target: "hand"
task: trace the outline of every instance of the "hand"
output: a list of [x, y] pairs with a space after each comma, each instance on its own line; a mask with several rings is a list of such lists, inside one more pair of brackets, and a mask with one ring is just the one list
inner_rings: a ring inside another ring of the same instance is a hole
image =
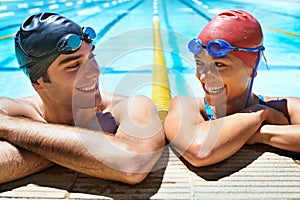
[[115, 134], [117, 131], [119, 125], [116, 121], [114, 117], [112, 116], [110, 112], [102, 113], [104, 112], [98, 112], [87, 124], [87, 125], [82, 126], [82, 127], [94, 130], [102, 131], [108, 133]]
[[100, 127], [103, 132], [116, 133], [119, 125], [116, 121], [114, 117], [112, 116], [110, 112], [102, 113], [103, 112], [98, 112], [96, 115], [98, 122]]
[[289, 123], [289, 122], [286, 116], [281, 112], [265, 105], [256, 104], [245, 109], [244, 112], [249, 112], [247, 113], [254, 112], [262, 112], [262, 117], [264, 122], [268, 124], [279, 125], [288, 125]]
[[0, 111], [0, 142], [3, 138], [5, 141], [6, 137], [6, 136], [8, 133], [6, 126], [7, 124], [6, 118], [9, 117], [6, 113], [1, 110]]
[[251, 145], [258, 143], [263, 143], [264, 137], [263, 133], [262, 135], [259, 128], [258, 131], [254, 134], [247, 140], [246, 144]]

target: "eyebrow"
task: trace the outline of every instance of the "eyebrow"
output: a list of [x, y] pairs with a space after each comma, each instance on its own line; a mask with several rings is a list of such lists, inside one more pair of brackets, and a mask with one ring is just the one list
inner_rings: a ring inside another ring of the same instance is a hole
[[82, 57], [84, 55], [77, 55], [75, 56], [68, 56], [68, 57], [64, 59], [59, 62], [59, 65], [62, 65], [74, 60], [76, 60]]
[[[219, 57], [215, 58], [218, 60], [213, 62], [223, 62], [221, 61], [225, 62], [228, 61], [232, 61], [232, 58], [230, 57], [225, 57], [227, 56], [223, 57]], [[201, 58], [200, 58], [196, 55], [194, 55], [194, 59], [196, 60], [200, 60], [201, 62]]]
[[[59, 62], [59, 65], [62, 65], [74, 60], [76, 60], [84, 56], [80, 54], [81, 55], [72, 56], [68, 56], [68, 57], [64, 59]], [[94, 46], [93, 44], [90, 52], [93, 52], [95, 48], [95, 44]]]

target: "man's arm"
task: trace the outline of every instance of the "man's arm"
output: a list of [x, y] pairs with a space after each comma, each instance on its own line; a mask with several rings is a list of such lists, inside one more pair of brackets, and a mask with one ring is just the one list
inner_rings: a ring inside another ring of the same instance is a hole
[[[14, 145], [6, 141], [0, 139], [0, 184], [3, 183], [21, 178], [31, 174], [35, 173], [44, 169], [54, 164], [53, 163], [45, 159], [40, 156], [21, 148]], [[4, 114], [5, 113], [9, 115], [22, 116], [30, 117], [34, 119], [34, 120], [38, 120], [43, 119], [39, 115], [34, 109], [24, 102], [22, 104], [20, 101], [8, 98], [0, 98], [0, 113]], [[0, 119], [0, 127], [2, 125]], [[16, 127], [18, 126], [16, 123]]]
[[[257, 130], [261, 127], [262, 123], [268, 120], [273, 123], [287, 123], [287, 119], [280, 113], [265, 107], [253, 107], [250, 113], [238, 113], [215, 120], [209, 121], [205, 121], [200, 112], [199, 105], [200, 103], [188, 97], [178, 97], [173, 99], [170, 105], [168, 117], [165, 122], [165, 130], [167, 138], [171, 143], [183, 156], [186, 159], [195, 166], [204, 166], [216, 163], [226, 159], [238, 151]], [[277, 115], [272, 118], [267, 117], [272, 114]]]
[[286, 98], [287, 102], [287, 109], [291, 125], [273, 125], [267, 124], [262, 126], [255, 135], [252, 136], [247, 142], [248, 144], [261, 143], [267, 144], [281, 149], [292, 151], [300, 153], [300, 98]]
[[161, 155], [164, 144], [164, 134], [161, 123], [157, 115], [155, 107], [152, 102], [144, 97], [133, 97], [126, 103], [118, 108], [118, 112], [115, 116], [120, 119], [120, 125], [115, 135], [74, 127], [42, 123], [22, 118], [15, 118], [1, 114], [0, 117], [0, 137], [16, 145], [20, 146], [41, 156], [53, 162], [82, 173], [101, 178], [133, 184], [140, 182], [146, 177], [148, 173]]
[[17, 147], [9, 143], [10, 142], [0, 140], [0, 184], [18, 179], [32, 174], [42, 170], [52, 165], [52, 162], [49, 161], [45, 159], [40, 156], [19, 147]]

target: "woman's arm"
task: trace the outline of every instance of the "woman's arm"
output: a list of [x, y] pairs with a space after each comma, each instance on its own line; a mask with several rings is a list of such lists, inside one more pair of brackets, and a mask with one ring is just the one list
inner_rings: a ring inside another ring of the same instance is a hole
[[293, 97], [284, 99], [286, 100], [281, 102], [286, 102], [286, 105], [280, 107], [286, 107], [289, 117], [291, 125], [277, 125], [267, 124], [262, 126], [260, 130], [247, 141], [248, 144], [261, 143], [267, 144], [281, 149], [292, 151], [300, 153], [300, 99]]
[[195, 166], [204, 166], [216, 163], [226, 159], [239, 150], [247, 141], [261, 126], [263, 122], [268, 121], [272, 123], [287, 123], [287, 119], [281, 113], [267, 107], [257, 105], [251, 108], [251, 112], [238, 113], [215, 120], [209, 121], [205, 121], [200, 112], [199, 102], [194, 99], [186, 97], [179, 97], [172, 100], [169, 110], [168, 116], [165, 122], [165, 130], [167, 138], [171, 143], [183, 156], [186, 159]]
[[253, 139], [252, 144], [255, 143], [262, 143], [266, 144], [282, 149], [296, 152], [300, 153], [300, 124], [296, 125], [265, 125], [260, 129], [259, 133], [256, 133], [260, 136], [256, 139], [257, 140]]

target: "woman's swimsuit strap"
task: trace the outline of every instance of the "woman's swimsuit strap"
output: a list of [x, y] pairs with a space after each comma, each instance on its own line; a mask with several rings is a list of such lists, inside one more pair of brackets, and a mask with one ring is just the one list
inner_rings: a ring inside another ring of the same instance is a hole
[[[213, 115], [213, 113], [211, 107], [210, 107], [208, 103], [207, 105], [206, 99], [204, 96], [204, 104], [208, 120], [214, 120], [215, 118]], [[259, 100], [259, 104], [261, 105], [265, 105], [264, 97], [262, 95], [258, 95]]]

